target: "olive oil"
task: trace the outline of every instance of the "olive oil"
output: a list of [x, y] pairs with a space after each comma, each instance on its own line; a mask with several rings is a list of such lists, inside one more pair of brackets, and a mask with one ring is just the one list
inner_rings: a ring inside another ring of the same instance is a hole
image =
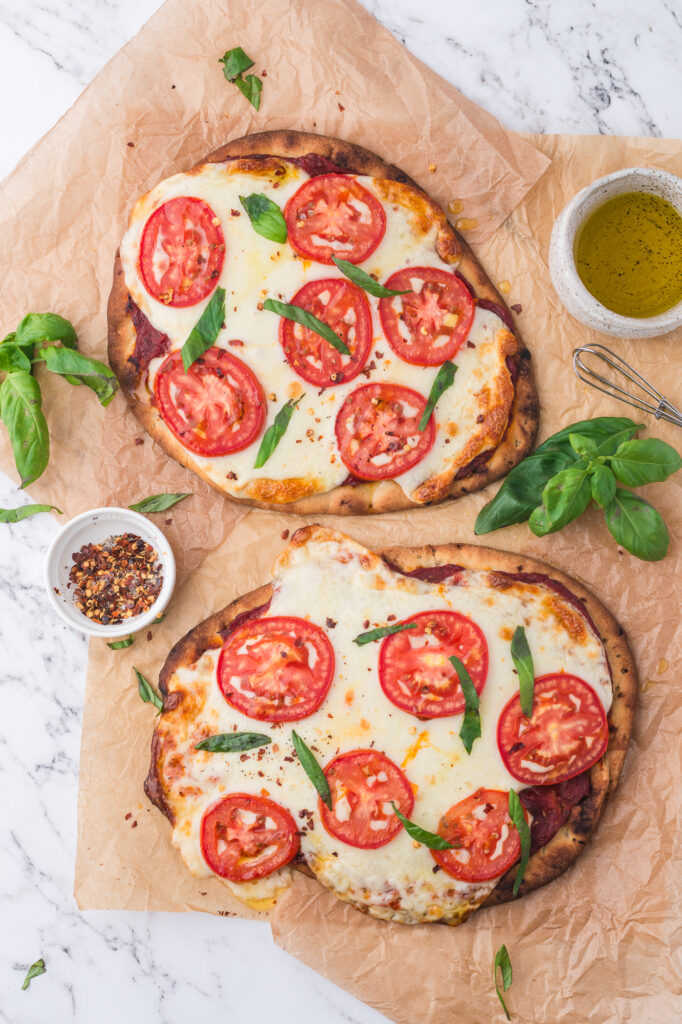
[[609, 199], [588, 217], [577, 234], [574, 246], [575, 265], [583, 284], [600, 303], [613, 312], [629, 317], [646, 318], [665, 312], [682, 300], [682, 217], [668, 201], [659, 196], [647, 193], [628, 192]]

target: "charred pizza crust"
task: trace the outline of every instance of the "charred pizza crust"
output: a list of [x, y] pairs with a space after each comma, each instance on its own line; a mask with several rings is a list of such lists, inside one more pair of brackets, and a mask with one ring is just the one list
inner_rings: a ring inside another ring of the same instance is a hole
[[[469, 247], [449, 223], [444, 213], [416, 183], [397, 167], [384, 161], [367, 149], [345, 140], [290, 130], [279, 130], [258, 133], [233, 140], [207, 156], [195, 169], [205, 164], [237, 160], [245, 171], [264, 168], [277, 158], [297, 158], [312, 154], [353, 173], [385, 179], [387, 191], [391, 181], [409, 185], [424, 202], [424, 213], [439, 225], [436, 249], [441, 258], [452, 264], [471, 282], [477, 297], [500, 306], [511, 324], [511, 314]], [[532, 374], [530, 354], [514, 328], [517, 374], [512, 402], [504, 435], [485, 463], [479, 466], [474, 459], [471, 474], [453, 480], [445, 494], [435, 481], [432, 494], [425, 503], [457, 498], [480, 489], [505, 475], [531, 451], [538, 430], [539, 402]], [[136, 418], [166, 452], [223, 493], [167, 428], [152, 405], [140, 401], [134, 393], [140, 376], [131, 358], [135, 345], [136, 331], [127, 306], [129, 297], [118, 252], [114, 266], [113, 284], [108, 303], [108, 358]], [[327, 492], [282, 503], [280, 494], [278, 502], [233, 497], [238, 501], [254, 507], [271, 508], [304, 515], [339, 514], [377, 514], [417, 507], [393, 479], [340, 485]], [[291, 481], [292, 495], [296, 493], [296, 481]]]
[[[565, 872], [579, 856], [600, 818], [607, 798], [614, 792], [621, 772], [633, 725], [638, 685], [636, 666], [623, 629], [603, 604], [578, 580], [540, 560], [481, 546], [454, 543], [413, 547], [390, 547], [378, 552], [390, 565], [407, 574], [421, 568], [449, 565], [510, 574], [520, 573], [541, 574], [560, 584], [579, 600], [598, 631], [605, 650], [613, 682], [613, 702], [609, 715], [609, 742], [605, 756], [590, 769], [591, 792], [572, 808], [567, 820], [550, 840], [530, 857], [517, 897], [512, 893], [516, 864], [503, 877], [481, 906], [508, 902], [547, 884]], [[268, 584], [239, 598], [195, 627], [173, 647], [160, 673], [159, 685], [164, 701], [164, 712], [172, 710], [191, 695], [180, 689], [169, 690], [169, 682], [178, 669], [192, 667], [207, 649], [221, 647], [226, 633], [238, 617], [246, 615], [268, 603], [272, 594], [272, 586]], [[150, 769], [144, 785], [146, 796], [173, 822], [173, 815], [159, 770], [162, 753], [158, 730], [154, 730]], [[293, 534], [291, 544], [303, 544], [309, 535], [320, 527], [308, 526]], [[367, 912], [367, 906], [349, 900], [357, 909]], [[303, 872], [311, 873], [305, 865], [297, 865]]]

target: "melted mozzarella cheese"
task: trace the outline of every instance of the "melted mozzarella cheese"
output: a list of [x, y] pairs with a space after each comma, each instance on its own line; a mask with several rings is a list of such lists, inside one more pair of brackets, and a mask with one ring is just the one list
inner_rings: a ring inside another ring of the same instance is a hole
[[[209, 300], [187, 308], [165, 306], [146, 291], [139, 270], [140, 241], [149, 214], [169, 199], [187, 194], [205, 200], [220, 219], [227, 247], [219, 284], [226, 289], [226, 325], [215, 342], [246, 363], [260, 380], [267, 400], [266, 430], [286, 400], [304, 394], [281, 441], [263, 469], [253, 468], [260, 438], [243, 451], [222, 457], [205, 458], [187, 452], [190, 463], [233, 496], [268, 500], [259, 485], [262, 480], [301, 480], [308, 494], [329, 491], [343, 482], [349, 472], [339, 456], [335, 434], [336, 416], [348, 393], [368, 381], [388, 381], [410, 387], [428, 398], [438, 368], [409, 365], [393, 353], [384, 336], [378, 312], [379, 300], [365, 293], [371, 310], [373, 338], [370, 373], [322, 391], [299, 377], [287, 363], [278, 336], [280, 317], [257, 307], [268, 297], [290, 302], [298, 290], [308, 281], [343, 277], [335, 265], [327, 266], [297, 257], [290, 245], [270, 242], [254, 231], [238, 197], [258, 191], [283, 207], [309, 175], [290, 163], [284, 177], [230, 170], [230, 165], [208, 164], [192, 174], [180, 174], [163, 181], [136, 204], [120, 251], [125, 279], [130, 295], [154, 327], [168, 335], [172, 350], [180, 349]], [[421, 484], [444, 473], [452, 475], [483, 449], [496, 445], [505, 422], [491, 438], [489, 425], [479, 423], [479, 415], [509, 376], [505, 361], [506, 328], [495, 313], [477, 308], [469, 339], [454, 357], [458, 368], [453, 386], [440, 398], [435, 414], [436, 440], [424, 459], [396, 480], [408, 498], [418, 503], [421, 499], [416, 493]], [[425, 224], [408, 205], [383, 199], [373, 178], [361, 176], [357, 179], [378, 197], [386, 213], [386, 235], [361, 268], [383, 282], [395, 271], [409, 265], [452, 269], [436, 252], [437, 224]], [[163, 358], [152, 360], [147, 379], [140, 382], [137, 396], [146, 403]]]
[[[443, 813], [482, 786], [504, 790], [526, 788], [508, 773], [496, 743], [497, 721], [504, 705], [519, 689], [510, 654], [510, 638], [518, 624], [525, 627], [537, 675], [565, 671], [589, 681], [607, 712], [613, 698], [604, 647], [583, 618], [577, 630], [575, 609], [543, 586], [517, 583], [505, 590], [493, 589], [489, 572], [465, 571], [458, 585], [430, 584], [392, 572], [381, 559], [342, 535], [315, 527], [304, 544], [289, 546], [275, 565], [270, 615], [304, 617], [325, 630], [335, 650], [335, 675], [327, 697], [317, 713], [292, 724], [324, 766], [340, 752], [372, 747], [384, 753], [404, 771], [416, 794], [411, 820], [434, 832]], [[271, 745], [242, 755], [209, 754], [192, 749], [204, 727], [212, 733], [253, 730], [254, 721], [228, 705], [219, 690], [216, 671], [218, 651], [208, 650], [192, 668], [177, 670], [169, 689], [183, 688], [193, 695], [195, 714], [180, 719], [184, 726], [171, 725], [176, 776], [170, 782], [170, 802], [176, 816], [173, 840], [191, 871], [200, 877], [211, 873], [201, 854], [199, 835], [202, 815], [216, 800], [232, 791], [266, 795], [286, 807], [302, 829], [301, 853], [317, 877], [341, 898], [365, 906], [371, 914], [409, 923], [466, 916], [495, 888], [496, 880], [476, 885], [457, 881], [442, 870], [434, 873], [434, 861], [428, 849], [414, 842], [403, 830], [387, 845], [371, 851], [350, 847], [326, 832], [319, 813], [317, 795], [294, 752], [290, 725], [256, 724], [273, 739]], [[394, 706], [385, 696], [378, 680], [379, 643], [356, 646], [352, 639], [367, 628], [433, 609], [452, 609], [470, 617], [485, 633], [489, 655], [488, 677], [480, 699], [481, 734], [468, 756], [458, 736], [463, 715], [421, 721]], [[288, 868], [248, 887], [247, 898], [269, 898], [289, 882]], [[238, 895], [243, 886], [229, 886]]]

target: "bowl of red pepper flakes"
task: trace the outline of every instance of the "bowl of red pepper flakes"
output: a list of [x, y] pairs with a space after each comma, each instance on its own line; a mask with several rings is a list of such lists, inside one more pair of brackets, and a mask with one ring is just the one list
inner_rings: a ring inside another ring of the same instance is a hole
[[53, 607], [68, 624], [84, 633], [109, 639], [120, 638], [147, 627], [163, 612], [169, 601], [175, 584], [175, 558], [166, 536], [146, 517], [128, 508], [97, 508], [78, 516], [65, 525], [51, 545], [46, 560], [46, 588]]

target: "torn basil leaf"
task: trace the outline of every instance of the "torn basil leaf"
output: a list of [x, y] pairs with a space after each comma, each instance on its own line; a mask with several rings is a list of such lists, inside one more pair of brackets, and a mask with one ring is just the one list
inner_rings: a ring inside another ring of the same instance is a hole
[[294, 748], [303, 768], [325, 805], [332, 811], [332, 800], [330, 788], [327, 779], [314, 754], [296, 732], [292, 730], [292, 737]]
[[0, 509], [0, 524], [12, 523], [16, 523], [33, 515], [54, 510], [61, 515], [63, 514], [61, 510], [55, 506], [40, 504], [30, 504], [14, 509]]
[[518, 832], [521, 846], [521, 856], [513, 887], [513, 895], [516, 896], [522, 881], [530, 855], [530, 844], [531, 840], [530, 829], [526, 819], [520, 799], [515, 790], [510, 789], [508, 799], [508, 806], [511, 819]]
[[144, 514], [164, 511], [170, 508], [185, 498], [192, 495], [190, 491], [186, 493], [163, 493], [150, 496], [135, 503], [128, 506], [131, 510]]
[[107, 643], [107, 645], [111, 650], [115, 650], [124, 649], [130, 647], [134, 642], [134, 638], [132, 634], [130, 636], [119, 641], [116, 641], [111, 643]]
[[518, 675], [519, 681], [521, 710], [526, 717], [531, 718], [533, 710], [534, 686], [534, 670], [532, 658], [524, 627], [518, 626], [515, 631], [511, 643], [511, 656]]
[[276, 415], [274, 422], [264, 433], [253, 468], [261, 468], [271, 456], [285, 433], [295, 409], [305, 395], [301, 395], [297, 400], [289, 399]]
[[440, 850], [444, 850], [456, 848], [455, 845], [449, 842], [442, 837], [436, 834], [422, 828], [409, 820], [399, 811], [394, 802], [390, 802], [394, 812], [401, 822], [409, 836], [416, 841], [430, 849]]
[[407, 629], [412, 629], [417, 627], [417, 623], [398, 623], [376, 628], [360, 634], [353, 639], [353, 642], [359, 646], [362, 646], [368, 643]]
[[208, 350], [215, 342], [223, 325], [225, 317], [225, 289], [217, 287], [199, 319], [191, 331], [181, 350], [182, 359], [185, 372], [187, 372], [194, 362]]
[[349, 261], [332, 257], [332, 261], [345, 277], [368, 293], [378, 298], [387, 298], [410, 293], [411, 289], [403, 290], [397, 290], [386, 288], [364, 271]]
[[279, 300], [267, 299], [263, 304], [263, 309], [276, 313], [285, 318], [297, 323], [319, 335], [341, 353], [350, 356], [350, 351], [345, 343], [329, 326], [309, 312], [293, 304], [281, 302]]
[[287, 226], [280, 207], [264, 195], [254, 193], [248, 196], [240, 196], [240, 201], [248, 216], [252, 226], [257, 233], [268, 240], [281, 244], [287, 242]]
[[217, 734], [210, 736], [195, 745], [195, 749], [204, 751], [225, 753], [240, 752], [250, 749], [264, 747], [272, 742], [271, 737], [260, 733], [242, 732]]
[[457, 673], [465, 700], [465, 710], [459, 736], [468, 754], [470, 754], [475, 740], [481, 737], [481, 724], [479, 710], [479, 696], [464, 664], [458, 657], [453, 655], [449, 659]]
[[22, 990], [26, 990], [33, 979], [47, 972], [44, 959], [40, 958], [30, 966], [22, 985]]
[[235, 47], [225, 52], [222, 58], [219, 58], [219, 63], [223, 64], [223, 73], [226, 79], [229, 83], [233, 83], [237, 77], [254, 65], [254, 61], [249, 57], [241, 47]]
[[505, 993], [509, 989], [512, 983], [512, 967], [508, 952], [505, 945], [501, 945], [495, 955], [494, 962], [494, 971], [495, 989], [498, 997], [508, 1022], [511, 1018], [498, 984], [498, 968], [501, 972], [502, 982], [502, 988]]
[[457, 367], [454, 363], [447, 361], [441, 365], [431, 388], [428, 400], [418, 426], [418, 430], [421, 432], [425, 430], [431, 415], [438, 401], [442, 395], [453, 383]]
[[159, 714], [163, 711], [163, 702], [161, 698], [155, 691], [149, 682], [141, 672], [137, 668], [133, 668], [138, 682], [138, 693], [144, 703], [152, 703], [157, 710]]

